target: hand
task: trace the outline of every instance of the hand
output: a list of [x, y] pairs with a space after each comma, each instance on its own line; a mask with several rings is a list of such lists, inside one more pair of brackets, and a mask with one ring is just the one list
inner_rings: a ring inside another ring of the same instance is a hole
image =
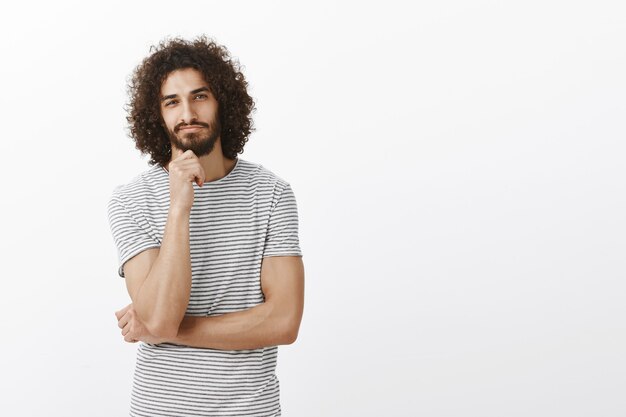
[[187, 150], [171, 161], [168, 166], [170, 191], [170, 206], [190, 211], [194, 201], [194, 192], [192, 182], [196, 182], [201, 187], [204, 183], [206, 178], [204, 170], [201, 165], [198, 157], [191, 150]]
[[144, 325], [140, 320], [139, 320], [132, 303], [120, 310], [115, 312], [115, 314], [118, 320], [118, 327], [122, 329], [121, 335], [122, 334], [126, 342], [133, 343], [140, 341], [151, 344], [157, 344], [165, 342], [166, 340], [150, 334]]

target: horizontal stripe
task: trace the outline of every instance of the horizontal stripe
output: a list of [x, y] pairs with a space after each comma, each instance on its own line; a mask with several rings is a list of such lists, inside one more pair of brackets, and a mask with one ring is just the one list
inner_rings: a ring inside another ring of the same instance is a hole
[[[261, 259], [268, 256], [302, 256], [298, 236], [298, 216], [295, 195], [288, 183], [261, 165], [238, 158], [236, 165], [227, 176], [199, 187], [194, 182], [194, 201], [190, 214], [190, 250], [193, 282], [186, 315], [207, 316], [228, 313], [248, 309], [263, 302], [264, 298], [260, 284]], [[130, 408], [130, 416], [280, 416], [279, 382], [276, 376], [277, 347], [234, 351], [228, 351], [176, 345], [169, 343], [154, 345], [141, 342], [138, 346]], [[108, 203], [108, 218], [118, 255], [118, 275], [123, 277], [123, 264], [141, 252], [161, 245], [169, 208], [169, 173], [157, 164], [126, 183], [114, 189]]]

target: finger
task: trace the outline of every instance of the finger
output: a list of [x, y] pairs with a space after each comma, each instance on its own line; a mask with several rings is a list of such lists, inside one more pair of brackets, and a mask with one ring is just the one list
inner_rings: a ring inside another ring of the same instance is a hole
[[206, 176], [204, 170], [200, 164], [198, 164], [198, 166], [194, 169], [191, 180], [196, 182], [198, 186], [202, 187], [206, 179]]
[[124, 340], [130, 343], [133, 341], [131, 340], [136, 340], [137, 335], [138, 336], [134, 330], [130, 328], [132, 327], [129, 323], [129, 325], [125, 327], [126, 333], [124, 333]]
[[193, 159], [196, 158], [197, 160], [197, 157], [193, 151], [192, 150], [188, 150], [184, 152], [179, 156], [179, 157], [174, 160], [178, 160]]
[[170, 167], [170, 175], [175, 174], [183, 178], [190, 182], [196, 182], [198, 186], [202, 186], [206, 180], [205, 172], [201, 165], [196, 161], [184, 161], [190, 163], [179, 163], [178, 165]]
[[118, 321], [118, 326], [119, 328], [123, 328], [128, 324], [130, 320], [130, 316], [127, 314]]
[[118, 320], [125, 315], [128, 310], [132, 307], [132, 303], [123, 308], [123, 309], [116, 311], [115, 314]]
[[171, 163], [171, 167], [174, 169], [178, 169], [182, 171], [188, 170], [198, 165], [200, 165], [199, 159], [185, 159], [187, 160], [183, 160], [175, 161]]
[[194, 182], [200, 187], [204, 184], [206, 177], [202, 168], [203, 167], [197, 166], [199, 167], [194, 167], [185, 173], [186, 180], [190, 182]]
[[125, 325], [121, 331], [121, 334], [124, 336], [128, 335], [129, 331], [130, 333], [130, 328], [131, 328], [130, 324]]
[[198, 164], [195, 164], [188, 167], [181, 168], [181, 174], [183, 178], [190, 182], [194, 182], [198, 184], [198, 186], [202, 186], [204, 183], [206, 178], [205, 173], [202, 167]]
[[181, 161], [175, 165], [176, 169], [179, 169], [181, 173], [183, 173], [189, 181], [194, 181], [201, 180], [202, 185], [205, 182], [206, 178], [205, 172], [203, 168], [198, 159], [190, 160]]

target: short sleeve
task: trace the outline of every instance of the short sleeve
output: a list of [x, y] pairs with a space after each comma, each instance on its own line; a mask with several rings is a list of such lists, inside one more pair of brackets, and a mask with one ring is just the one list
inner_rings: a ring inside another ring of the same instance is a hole
[[117, 248], [118, 258], [118, 275], [124, 279], [123, 265], [130, 259], [144, 250], [161, 246], [160, 242], [156, 239], [143, 227], [136, 220], [118, 196], [113, 195], [110, 199], [108, 205], [108, 215], [109, 223], [114, 242]]
[[303, 256], [299, 245], [298, 226], [298, 214], [295, 196], [289, 184], [287, 184], [283, 190], [275, 206], [271, 211], [268, 223], [268, 228], [263, 253], [263, 257], [276, 256]]

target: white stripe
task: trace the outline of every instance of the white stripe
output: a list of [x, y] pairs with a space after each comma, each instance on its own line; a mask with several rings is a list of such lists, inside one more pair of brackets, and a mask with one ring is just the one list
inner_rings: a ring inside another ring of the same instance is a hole
[[[238, 158], [236, 166], [227, 176], [199, 187], [194, 183], [194, 203], [190, 216], [190, 247], [192, 270], [192, 289], [186, 314], [199, 316], [218, 315], [250, 308], [263, 302], [260, 280], [261, 260], [267, 256], [302, 256], [298, 238], [298, 215], [295, 197], [289, 184], [261, 165]], [[277, 347], [247, 350], [227, 351], [180, 346], [168, 343], [153, 345], [142, 343], [138, 347], [130, 411], [131, 416], [280, 416], [279, 382], [275, 374]], [[115, 188], [108, 203], [109, 222], [118, 253], [118, 275], [123, 276], [123, 263], [144, 250], [161, 245], [169, 204], [169, 174], [161, 166], [153, 166], [126, 184]]]

